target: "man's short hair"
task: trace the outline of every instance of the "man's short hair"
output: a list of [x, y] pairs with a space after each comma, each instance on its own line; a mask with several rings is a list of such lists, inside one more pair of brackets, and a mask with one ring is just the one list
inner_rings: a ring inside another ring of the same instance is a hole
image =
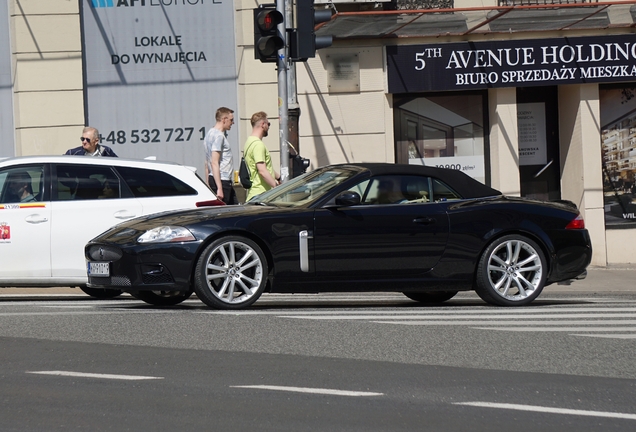
[[259, 121], [266, 120], [268, 116], [267, 115], [265, 112], [261, 111], [260, 112], [254, 113], [251, 118], [250, 122], [253, 128]]
[[234, 112], [234, 111], [226, 107], [221, 107], [217, 109], [215, 116], [216, 122], [220, 122], [224, 116], [228, 116], [230, 114]]
[[83, 128], [82, 134], [89, 132], [93, 134], [93, 138], [99, 138], [99, 133], [97, 129], [93, 127], [88, 126]]

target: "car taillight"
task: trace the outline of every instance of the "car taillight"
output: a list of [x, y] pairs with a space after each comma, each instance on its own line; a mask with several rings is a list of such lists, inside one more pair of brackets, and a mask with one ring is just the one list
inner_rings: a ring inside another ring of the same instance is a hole
[[216, 206], [220, 206], [227, 205], [221, 200], [216, 199], [214, 200], [210, 200], [206, 201], [196, 202], [196, 207]]
[[571, 221], [566, 227], [566, 229], [585, 229], [585, 223], [583, 218], [579, 213], [576, 218]]

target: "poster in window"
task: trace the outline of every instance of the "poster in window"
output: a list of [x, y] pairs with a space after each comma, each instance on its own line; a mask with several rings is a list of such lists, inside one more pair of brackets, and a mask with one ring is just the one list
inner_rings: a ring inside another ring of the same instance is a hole
[[607, 229], [620, 228], [636, 228], [636, 85], [622, 87], [601, 86], [599, 90], [600, 113], [601, 119], [601, 146], [605, 224]]

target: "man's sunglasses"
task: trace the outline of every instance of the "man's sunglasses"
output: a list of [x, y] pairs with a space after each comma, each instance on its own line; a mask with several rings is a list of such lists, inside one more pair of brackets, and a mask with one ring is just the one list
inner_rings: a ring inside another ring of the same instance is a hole
[[80, 137], [80, 141], [83, 141], [81, 142], [85, 141], [90, 142], [91, 140], [91, 138]]

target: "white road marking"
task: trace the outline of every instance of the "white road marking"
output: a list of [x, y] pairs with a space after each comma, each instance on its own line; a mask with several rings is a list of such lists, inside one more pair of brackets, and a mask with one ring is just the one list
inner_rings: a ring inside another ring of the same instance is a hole
[[504, 326], [516, 326], [535, 325], [539, 326], [560, 325], [613, 325], [617, 324], [630, 325], [636, 325], [636, 320], [598, 320], [594, 321], [588, 320], [527, 320], [505, 321], [439, 321], [431, 320], [429, 321], [371, 321], [377, 323], [407, 325], [450, 326], [487, 326], [491, 325]]
[[464, 316], [450, 315], [438, 315], [418, 314], [414, 315], [404, 314], [405, 315], [396, 314], [393, 316], [380, 316], [374, 312], [368, 315], [347, 315], [347, 311], [344, 315], [332, 316], [306, 316], [286, 315], [281, 315], [281, 317], [287, 318], [320, 320], [367, 320], [380, 318], [385, 319], [410, 320], [416, 320], [424, 318], [430, 320], [438, 320], [451, 319], [455, 320], [476, 319], [521, 319], [525, 320], [531, 318], [548, 318], [552, 319], [557, 318], [587, 318], [591, 319], [598, 318], [636, 318], [636, 313], [596, 313], [574, 314], [563, 313], [559, 314], [527, 314], [523, 315], [507, 312], [499, 314], [468, 315]]
[[636, 420], [636, 414], [618, 413], [613, 412], [595, 411], [568, 409], [527, 405], [500, 403], [478, 402], [459, 402], [452, 404], [456, 405], [471, 406], [487, 408], [493, 408], [526, 411], [548, 413], [573, 415], [599, 417], [614, 418]]
[[342, 396], [367, 397], [370, 396], [382, 396], [383, 393], [353, 391], [330, 389], [298, 387], [279, 386], [261, 385], [244, 385], [242, 386], [231, 386], [229, 387], [237, 388], [260, 389], [266, 390], [283, 391], [303, 393], [318, 394]]
[[153, 380], [164, 379], [164, 377], [139, 376], [129, 375], [101, 374], [91, 373], [87, 373], [64, 371], [26, 371], [26, 373], [33, 374], [49, 375], [60, 376], [75, 377], [92, 378], [109, 379], [124, 380]]
[[[509, 331], [510, 332], [578, 332], [582, 331], [591, 332], [605, 332], [620, 331], [627, 332], [632, 331], [636, 332], [636, 327], [545, 327], [541, 326], [537, 327], [517, 327], [513, 328], [507, 327], [503, 328], [493, 327], [472, 327], [481, 330]], [[589, 323], [593, 325], [597, 323]]]
[[[636, 339], [636, 334], [589, 334], [591, 335], [583, 334], [571, 334], [572, 336], [593, 337], [601, 338], [624, 339]], [[589, 331], [586, 329], [582, 329], [580, 328], [575, 331]], [[628, 331], [636, 331], [636, 329], [631, 329]]]
[[[454, 317], [457, 315], [475, 315], [488, 313], [492, 313], [496, 316], [502, 316], [493, 312], [486, 311], [484, 307], [477, 306], [475, 310], [453, 310], [449, 307], [442, 307], [435, 310], [426, 309], [422, 310], [404, 309], [397, 310], [349, 311], [338, 310], [324, 311], [279, 311], [244, 310], [236, 311], [210, 310], [201, 310], [196, 312], [201, 313], [227, 315], [278, 315], [282, 317], [318, 316], [322, 315], [327, 316], [332, 315], [336, 315], [345, 313], [349, 316], [366, 314], [381, 315], [397, 315], [406, 313], [416, 315], [446, 315]], [[624, 307], [610, 308], [605, 306], [599, 307], [584, 307], [570, 308], [566, 306], [561, 306], [557, 307], [552, 306], [548, 307], [533, 307], [522, 309], [517, 309], [513, 312], [506, 310], [502, 310], [501, 314], [523, 315], [530, 314], [567, 314], [570, 312], [597, 312], [601, 311], [624, 312], [636, 312], [636, 307]], [[494, 308], [488, 307], [489, 311]]]

